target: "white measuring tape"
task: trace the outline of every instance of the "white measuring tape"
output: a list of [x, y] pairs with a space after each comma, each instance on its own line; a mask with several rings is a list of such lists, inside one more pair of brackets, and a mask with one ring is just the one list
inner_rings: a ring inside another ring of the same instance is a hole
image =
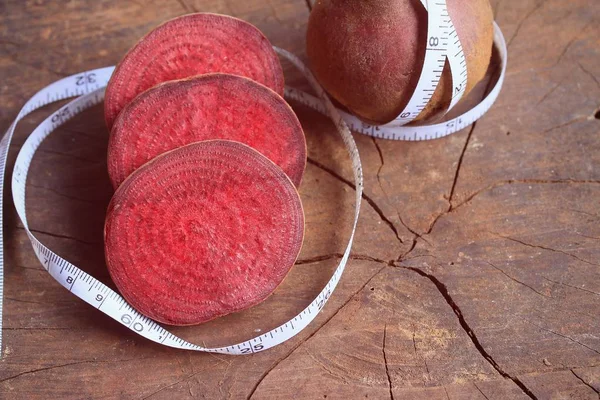
[[[7, 153], [17, 123], [29, 113], [47, 104], [72, 97], [80, 96], [54, 112], [33, 131], [20, 149], [13, 172], [12, 183], [13, 201], [38, 259], [53, 278], [78, 297], [145, 338], [170, 347], [197, 351], [238, 355], [259, 352], [275, 346], [286, 341], [299, 333], [316, 317], [336, 287], [347, 264], [358, 220], [363, 190], [363, 178], [359, 153], [348, 126], [360, 132], [380, 137], [414, 140], [440, 137], [459, 130], [478, 119], [492, 105], [500, 90], [506, 66], [506, 48], [500, 29], [495, 25], [495, 43], [502, 55], [502, 75], [494, 88], [481, 104], [457, 119], [444, 124], [420, 127], [403, 127], [397, 122], [392, 126], [372, 127], [364, 124], [354, 117], [336, 109], [308, 69], [292, 54], [284, 50], [275, 48], [279, 54], [293, 63], [306, 77], [317, 94], [318, 98], [293, 89], [286, 89], [286, 96], [305, 104], [329, 116], [334, 122], [341, 136], [352, 161], [354, 180], [356, 186], [354, 220], [350, 237], [342, 258], [329, 281], [319, 294], [303, 311], [286, 323], [266, 333], [241, 343], [224, 347], [208, 348], [190, 343], [176, 336], [132, 308], [120, 295], [85, 272], [53, 252], [39, 241], [30, 230], [26, 217], [25, 203], [26, 179], [33, 157], [43, 140], [55, 129], [79, 113], [103, 100], [105, 87], [115, 67], [101, 68], [66, 77], [44, 88], [28, 100], [0, 142], [0, 199], [3, 192]], [[436, 54], [435, 58], [448, 57], [451, 66], [465, 59], [459, 44], [452, 45], [452, 38], [455, 33], [446, 11], [445, 0], [439, 0], [428, 6], [430, 20], [445, 25], [441, 26], [429, 25], [428, 37], [439, 37], [443, 52], [427, 47], [426, 60], [430, 53]], [[0, 229], [0, 329], [2, 320], [3, 246], [3, 230]], [[460, 90], [456, 90], [453, 98], [460, 99]], [[435, 68], [426, 63], [425, 68], [436, 72]], [[0, 201], [0, 227], [2, 223], [2, 205]], [[427, 95], [417, 91], [413, 97]], [[425, 76], [430, 76], [423, 72], [420, 80]]]
[[453, 96], [448, 111], [461, 99], [466, 90], [467, 74], [466, 60], [455, 28], [449, 15], [445, 1], [433, 1], [421, 0], [422, 5], [426, 8], [428, 17], [427, 45], [421, 74], [416, 87], [409, 101], [403, 111], [387, 126], [403, 126], [416, 119], [429, 102], [439, 84], [447, 58], [451, 68], [453, 86], [457, 90], [453, 90]]
[[93, 277], [59, 256], [40, 242], [30, 230], [26, 216], [25, 203], [26, 179], [34, 154], [46, 137], [59, 126], [84, 110], [102, 101], [104, 97], [104, 89], [115, 67], [98, 69], [65, 78], [50, 85], [39, 92], [28, 101], [19, 114], [16, 121], [12, 124], [1, 143], [4, 160], [17, 122], [30, 112], [42, 106], [55, 101], [74, 96], [80, 96], [50, 115], [32, 132], [19, 151], [13, 172], [12, 191], [15, 207], [39, 260], [52, 277], [78, 297], [140, 335], [157, 343], [176, 348], [226, 354], [246, 354], [265, 350], [283, 342], [294, 336], [308, 325], [317, 315], [329, 298], [339, 281], [349, 257], [360, 209], [363, 182], [361, 163], [356, 145], [349, 130], [323, 91], [300, 61], [285, 51], [279, 50], [305, 74], [323, 101], [330, 104], [329, 109], [351, 156], [357, 189], [354, 221], [350, 238], [343, 256], [331, 279], [317, 297], [303, 311], [286, 323], [264, 334], [241, 343], [224, 347], [208, 348], [187, 342], [171, 333], [135, 310], [117, 293]]
[[[373, 125], [365, 123], [355, 116], [346, 112], [337, 110], [352, 131], [379, 138], [395, 140], [415, 141], [437, 139], [461, 130], [475, 122], [487, 112], [498, 98], [505, 78], [508, 54], [505, 39], [498, 25], [494, 22], [494, 44], [499, 53], [501, 60], [501, 72], [499, 78], [486, 96], [479, 104], [463, 114], [450, 120], [436, 124], [420, 126], [402, 126], [414, 119], [422, 109], [420, 105], [411, 111], [403, 111], [398, 119], [383, 125]], [[456, 32], [452, 27], [448, 46], [448, 53], [444, 55], [449, 57], [454, 91], [452, 108], [464, 92], [466, 85], [462, 80], [466, 75], [461, 66], [464, 61], [464, 54], [461, 48], [458, 57], [450, 56], [457, 49], [451, 47]], [[424, 69], [414, 94], [409, 102], [409, 106], [420, 103], [419, 99], [430, 98], [439, 80], [438, 76], [429, 77], [438, 70], [437, 63], [423, 65]], [[318, 98], [296, 89], [285, 87], [285, 97], [305, 105], [323, 114], [328, 114], [323, 102]], [[424, 86], [428, 82], [438, 78], [433, 90]], [[435, 35], [445, 29], [445, 25], [431, 33], [436, 37]], [[428, 48], [426, 56], [433, 52]], [[401, 116], [411, 114], [405, 120]], [[433, 4], [446, 3], [439, 0]], [[439, 20], [443, 25], [447, 20]], [[458, 67], [452, 66], [458, 62]]]

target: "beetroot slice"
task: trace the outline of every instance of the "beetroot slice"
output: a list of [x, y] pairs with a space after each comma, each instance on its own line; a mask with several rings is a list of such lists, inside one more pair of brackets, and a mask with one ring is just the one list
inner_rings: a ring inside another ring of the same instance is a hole
[[279, 95], [266, 87], [247, 78], [224, 74], [209, 74], [197, 77], [161, 84], [141, 94], [125, 107], [115, 122], [109, 141], [108, 154], [108, 170], [113, 185], [116, 189], [126, 177], [143, 164], [162, 153], [195, 142], [210, 139], [227, 139], [242, 142], [256, 149], [283, 169], [295, 185], [299, 186], [306, 164], [306, 141], [301, 125], [292, 109]]
[[136, 171], [117, 190], [109, 206], [105, 227], [105, 255], [110, 274], [121, 293], [129, 303], [146, 316], [164, 323], [176, 325], [196, 324], [253, 306], [268, 297], [282, 281], [296, 260], [303, 241], [304, 217], [301, 202], [295, 187], [279, 167], [253, 149], [239, 142], [216, 140], [196, 143], [172, 151], [156, 158]]
[[282, 67], [268, 39], [254, 26], [244, 21], [228, 16], [206, 13], [188, 14], [171, 20], [159, 26], [145, 36], [127, 53], [114, 72], [106, 89], [105, 104], [105, 119], [109, 129], [122, 108], [141, 92], [162, 82], [213, 72], [221, 72], [244, 76], [259, 82], [283, 95], [284, 81]]

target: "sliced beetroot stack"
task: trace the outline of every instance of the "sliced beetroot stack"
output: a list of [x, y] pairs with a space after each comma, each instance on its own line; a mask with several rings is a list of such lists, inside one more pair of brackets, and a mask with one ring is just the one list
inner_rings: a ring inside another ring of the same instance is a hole
[[123, 109], [116, 120], [111, 133], [108, 152], [108, 169], [113, 185], [116, 189], [126, 177], [143, 164], [160, 154], [187, 144], [209, 139], [227, 139], [242, 142], [257, 150], [282, 168], [295, 185], [299, 186], [306, 162], [306, 143], [302, 128], [293, 110], [281, 97], [270, 89], [247, 78], [224, 74], [208, 74], [192, 78], [164, 83], [146, 91], [138, 96]]
[[238, 142], [215, 140], [192, 144], [161, 155], [137, 170], [118, 188], [109, 206], [105, 229], [105, 253], [110, 274], [123, 296], [140, 312], [160, 322], [177, 325], [196, 324], [255, 305], [267, 298], [282, 281], [294, 263], [302, 245], [304, 226], [304, 216], [299, 196], [293, 184], [280, 168], [252, 148]]
[[205, 13], [198, 13], [184, 16], [171, 20], [159, 26], [144, 37], [127, 54], [115, 70], [106, 90], [105, 105], [105, 117], [109, 130], [122, 108], [141, 92], [162, 82], [213, 72], [220, 72], [244, 76], [263, 84], [283, 96], [284, 81], [282, 69], [278, 59], [270, 43], [256, 27], [244, 21], [228, 16]]
[[143, 314], [158, 321], [175, 325], [192, 325], [247, 308], [264, 300], [274, 291], [294, 264], [302, 245], [304, 229], [304, 215], [297, 190], [306, 165], [306, 142], [299, 120], [283, 98], [283, 73], [278, 59], [267, 39], [252, 25], [234, 18], [212, 14], [192, 14], [169, 21], [149, 33], [128, 53], [116, 69], [106, 89], [105, 117], [111, 132], [108, 151], [108, 172], [116, 191], [107, 212], [105, 228], [105, 254], [109, 271], [120, 292], [130, 304]]

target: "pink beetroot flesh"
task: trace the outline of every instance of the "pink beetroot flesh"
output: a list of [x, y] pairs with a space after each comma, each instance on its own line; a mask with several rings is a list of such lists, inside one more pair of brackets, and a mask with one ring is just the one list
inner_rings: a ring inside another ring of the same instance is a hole
[[170, 20], [156, 28], [139, 41], [136, 46], [129, 51], [117, 67], [106, 89], [105, 104], [105, 117], [109, 130], [122, 108], [141, 92], [162, 82], [213, 72], [221, 72], [244, 76], [261, 83], [283, 96], [284, 83], [281, 65], [270, 43], [256, 27], [244, 21], [232, 17], [216, 14], [198, 13], [183, 16]]
[[209, 139], [226, 139], [238, 141], [253, 147], [282, 168], [296, 186], [300, 184], [306, 162], [306, 143], [302, 128], [295, 114], [288, 104], [275, 92], [249, 79], [227, 74], [209, 74], [201, 76], [162, 84], [143, 93], [125, 107], [115, 122], [109, 141], [108, 156], [108, 170], [113, 185], [116, 189], [126, 177], [143, 164], [162, 153], [191, 143]]
[[216, 140], [191, 144], [158, 157], [135, 172], [116, 191], [108, 210], [105, 228], [105, 250], [107, 264], [112, 278], [125, 299], [141, 313], [160, 322], [176, 325], [196, 324], [255, 305], [269, 296], [282, 281], [296, 260], [303, 240], [304, 216], [299, 196], [293, 185], [280, 168], [251, 148], [238, 142]]

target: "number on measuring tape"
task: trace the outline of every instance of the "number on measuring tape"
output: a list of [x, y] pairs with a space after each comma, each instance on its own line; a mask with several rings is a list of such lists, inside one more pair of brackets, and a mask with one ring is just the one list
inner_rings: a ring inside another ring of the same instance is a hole
[[[375, 127], [365, 123], [355, 116], [343, 111], [338, 111], [346, 123], [352, 130], [363, 134], [380, 138], [395, 140], [405, 140], [410, 141], [435, 139], [443, 137], [458, 131], [475, 122], [489, 110], [499, 96], [506, 75], [507, 59], [506, 42], [499, 27], [494, 22], [494, 44], [500, 55], [501, 61], [501, 73], [495, 85], [480, 103], [465, 113], [451, 120], [437, 124], [421, 126], [404, 126], [396, 121]], [[285, 94], [286, 98], [296, 101], [313, 109], [323, 114], [327, 113], [322, 100], [306, 93], [292, 88], [286, 88]], [[466, 73], [461, 72], [455, 80], [453, 72], [453, 83], [463, 75], [462, 81], [456, 83], [455, 94], [451, 104], [456, 104], [466, 89]], [[459, 54], [449, 55], [450, 66], [456, 63], [463, 66], [466, 72], [466, 63], [461, 49]], [[413, 114], [409, 111], [404, 111], [399, 115], [400, 119], [407, 120], [412, 118]], [[450, 41], [449, 47], [457, 48], [460, 43]]]
[[68, 117], [69, 112], [69, 108], [68, 107], [64, 107], [64, 108], [60, 110], [51, 118], [52, 123], [56, 123], [60, 120], [64, 118]]
[[89, 73], [83, 73], [85, 74], [75, 76], [77, 86], [81, 86], [96, 83], [96, 73], [92, 72], [87, 72]]

